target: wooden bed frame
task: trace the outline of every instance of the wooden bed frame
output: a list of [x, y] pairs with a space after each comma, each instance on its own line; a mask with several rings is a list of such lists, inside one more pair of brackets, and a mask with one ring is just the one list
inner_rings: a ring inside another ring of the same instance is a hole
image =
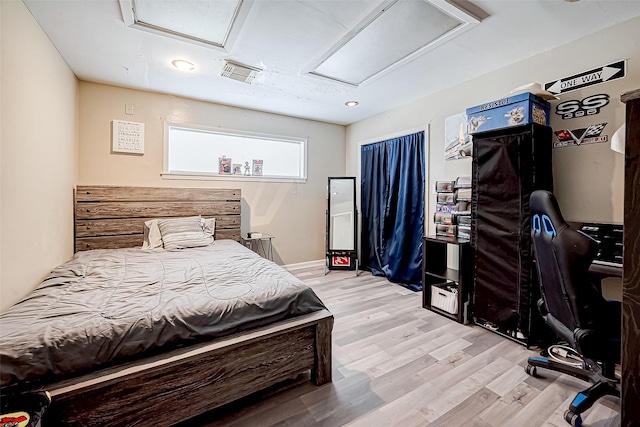
[[96, 186], [78, 186], [75, 193], [75, 252], [93, 249], [109, 249], [141, 246], [143, 241], [143, 226], [145, 221], [150, 219], [198, 215], [216, 218], [216, 231], [215, 238], [240, 241], [241, 207], [241, 191], [237, 189], [122, 187]]
[[[53, 401], [45, 416], [42, 426], [169, 426], [286, 380], [309, 370], [316, 386], [331, 382], [331, 336], [333, 317], [327, 309], [282, 321], [267, 326], [108, 368], [39, 387], [50, 392]], [[240, 239], [240, 190], [197, 188], [165, 188], [78, 186], [76, 191], [75, 222], [76, 237], [75, 242], [76, 251], [92, 249], [141, 246], [142, 242], [142, 224], [149, 218], [195, 215], [216, 218], [216, 238]]]

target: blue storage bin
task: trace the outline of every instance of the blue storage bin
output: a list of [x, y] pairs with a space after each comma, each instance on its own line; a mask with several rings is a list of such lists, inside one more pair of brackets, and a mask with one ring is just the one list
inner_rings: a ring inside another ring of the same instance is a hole
[[468, 126], [469, 134], [533, 123], [549, 126], [549, 122], [550, 104], [542, 98], [538, 97], [528, 92], [515, 95], [498, 100], [468, 108], [466, 112], [468, 119]]

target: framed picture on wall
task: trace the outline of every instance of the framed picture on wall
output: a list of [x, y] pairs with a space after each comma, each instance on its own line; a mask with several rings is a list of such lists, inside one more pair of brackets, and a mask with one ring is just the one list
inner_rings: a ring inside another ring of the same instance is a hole
[[116, 120], [112, 120], [112, 153], [144, 154], [144, 123]]

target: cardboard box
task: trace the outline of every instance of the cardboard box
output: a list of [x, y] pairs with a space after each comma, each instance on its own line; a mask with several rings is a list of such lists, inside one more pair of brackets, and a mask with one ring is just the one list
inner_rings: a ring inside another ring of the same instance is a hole
[[452, 192], [454, 191], [455, 181], [436, 181], [436, 192]]
[[454, 225], [465, 226], [471, 226], [471, 217], [470, 213], [455, 213], [452, 218], [452, 222]]
[[471, 226], [462, 225], [458, 225], [457, 228], [457, 235], [458, 239], [470, 240], [471, 238]]
[[436, 227], [436, 236], [452, 237], [456, 237], [457, 233], [455, 225], [449, 225], [437, 224]]
[[453, 205], [455, 202], [454, 197], [454, 193], [452, 192], [449, 193], [445, 192], [438, 192], [436, 195], [436, 203], [439, 204], [449, 204]]
[[467, 202], [471, 201], [472, 197], [472, 189], [470, 188], [458, 188], [460, 189], [456, 189], [454, 198], [456, 202], [461, 201], [467, 201]]
[[531, 93], [526, 92], [501, 99], [484, 104], [468, 108], [466, 112], [468, 119], [469, 134], [517, 126], [531, 123], [535, 123], [548, 126], [549, 122], [550, 108], [550, 104], [542, 98], [537, 97]]
[[454, 186], [456, 188], [471, 188], [472, 186], [472, 180], [471, 176], [460, 176], [456, 178]]
[[450, 204], [438, 203], [436, 206], [436, 212], [443, 213], [466, 213], [470, 215], [470, 203], [467, 201], [460, 201], [454, 204]]
[[451, 225], [453, 220], [453, 213], [435, 212], [434, 215], [434, 223], [436, 224], [440, 224]]

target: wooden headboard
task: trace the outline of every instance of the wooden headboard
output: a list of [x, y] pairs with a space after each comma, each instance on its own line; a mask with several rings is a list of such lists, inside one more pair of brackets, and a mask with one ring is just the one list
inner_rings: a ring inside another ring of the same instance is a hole
[[240, 240], [241, 194], [240, 189], [194, 188], [164, 188], [108, 186], [77, 186], [75, 193], [75, 252], [93, 249], [110, 249], [141, 246], [143, 241], [143, 226], [147, 219], [197, 215], [209, 218], [213, 216], [216, 220], [215, 238]]

